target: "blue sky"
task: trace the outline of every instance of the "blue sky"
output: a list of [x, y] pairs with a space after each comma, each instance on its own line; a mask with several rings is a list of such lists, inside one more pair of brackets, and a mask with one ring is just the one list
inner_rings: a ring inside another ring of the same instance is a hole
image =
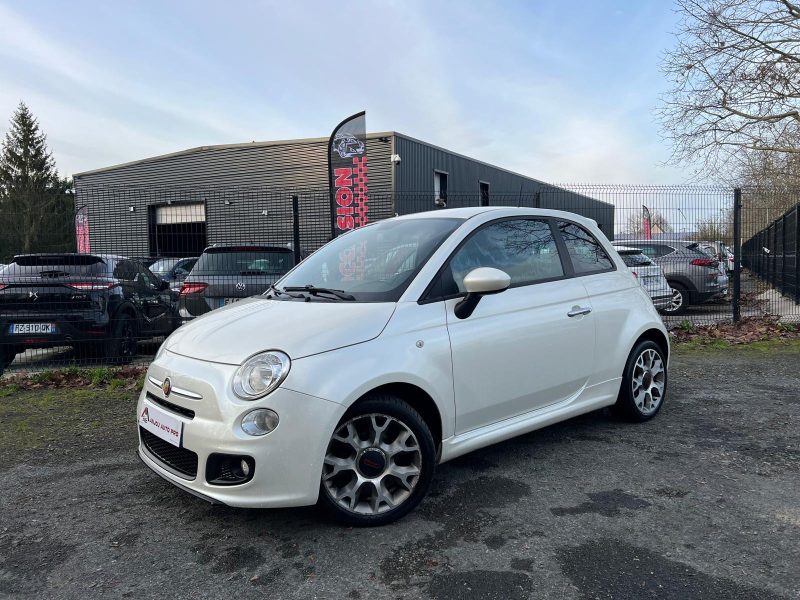
[[396, 130], [549, 182], [676, 183], [689, 178], [685, 170], [660, 166], [670, 153], [660, 135], [653, 111], [666, 82], [659, 70], [660, 54], [671, 45], [676, 16], [669, 0], [631, 0], [496, 2], [396, 1], [258, 2], [80, 2], [0, 0], [0, 134], [6, 131], [8, 118], [21, 98], [31, 107], [46, 132], [60, 172], [68, 174], [201, 145], [328, 135], [340, 118], [366, 108], [369, 131]]

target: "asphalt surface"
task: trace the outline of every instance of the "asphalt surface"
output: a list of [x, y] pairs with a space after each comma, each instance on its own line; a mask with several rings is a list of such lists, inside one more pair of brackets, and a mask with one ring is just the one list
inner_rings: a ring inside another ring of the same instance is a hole
[[608, 598], [796, 598], [800, 596], [800, 368], [800, 354], [738, 351], [677, 357], [673, 362], [668, 401], [656, 419], [640, 426], [621, 422], [604, 410], [476, 452], [439, 467], [431, 494], [414, 513], [395, 525], [374, 529], [352, 529], [329, 523], [313, 508], [260, 511], [211, 506], [174, 488], [144, 467], [135, 457], [134, 405], [121, 403], [117, 410], [131, 412], [131, 428], [98, 445], [65, 440], [45, 455], [33, 453], [0, 466], [0, 596], [18, 598], [431, 598], [435, 599]]

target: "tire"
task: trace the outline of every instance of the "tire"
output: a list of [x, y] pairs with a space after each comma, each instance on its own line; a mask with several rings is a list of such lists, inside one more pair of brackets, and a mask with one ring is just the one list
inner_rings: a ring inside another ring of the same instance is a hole
[[436, 463], [436, 448], [429, 427], [419, 413], [400, 398], [387, 394], [380, 394], [369, 397], [349, 410], [336, 427], [327, 448], [320, 484], [319, 505], [324, 511], [337, 520], [353, 526], [380, 526], [396, 521], [415, 508], [426, 494], [432, 481]]
[[669, 282], [670, 287], [673, 293], [673, 297], [670, 304], [660, 310], [661, 314], [675, 316], [680, 315], [685, 313], [690, 303], [690, 294], [687, 288], [681, 284], [677, 283]]
[[637, 344], [631, 352], [625, 365], [620, 391], [614, 407], [617, 413], [630, 421], [643, 422], [653, 418], [659, 411], [665, 402], [667, 391], [668, 375], [663, 350], [654, 342], [646, 340]]
[[13, 361], [17, 353], [16, 348], [12, 346], [0, 345], [0, 375], [2, 375], [5, 370]]
[[127, 364], [132, 361], [137, 351], [136, 338], [136, 329], [134, 321], [127, 315], [120, 315], [112, 320], [110, 328], [110, 336], [106, 343], [106, 359], [115, 364]]

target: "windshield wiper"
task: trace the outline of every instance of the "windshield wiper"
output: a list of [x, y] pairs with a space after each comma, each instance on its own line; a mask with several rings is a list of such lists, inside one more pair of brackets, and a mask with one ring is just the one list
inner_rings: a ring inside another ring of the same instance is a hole
[[264, 295], [272, 293], [276, 296], [285, 296], [297, 299], [309, 299], [305, 296], [296, 294], [289, 293], [278, 288], [273, 284], [271, 284], [268, 289], [264, 293]]
[[317, 287], [312, 285], [305, 285], [307, 286], [284, 287], [283, 292], [306, 292], [312, 296], [316, 296], [322, 294], [328, 294], [345, 301], [356, 301], [355, 297], [347, 293], [343, 290]]

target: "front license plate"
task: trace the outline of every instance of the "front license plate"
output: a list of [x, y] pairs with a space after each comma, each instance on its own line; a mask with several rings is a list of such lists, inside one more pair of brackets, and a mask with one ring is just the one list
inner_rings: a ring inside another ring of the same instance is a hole
[[9, 325], [9, 334], [14, 335], [41, 334], [46, 334], [48, 335], [57, 333], [57, 328], [55, 323], [16, 323]]
[[243, 299], [244, 298], [224, 298], [223, 305], [227, 305], [235, 303]]
[[181, 447], [182, 431], [183, 423], [177, 418], [159, 408], [151, 403], [145, 402], [143, 409], [139, 417], [139, 423], [143, 428], [164, 440], [177, 447]]

